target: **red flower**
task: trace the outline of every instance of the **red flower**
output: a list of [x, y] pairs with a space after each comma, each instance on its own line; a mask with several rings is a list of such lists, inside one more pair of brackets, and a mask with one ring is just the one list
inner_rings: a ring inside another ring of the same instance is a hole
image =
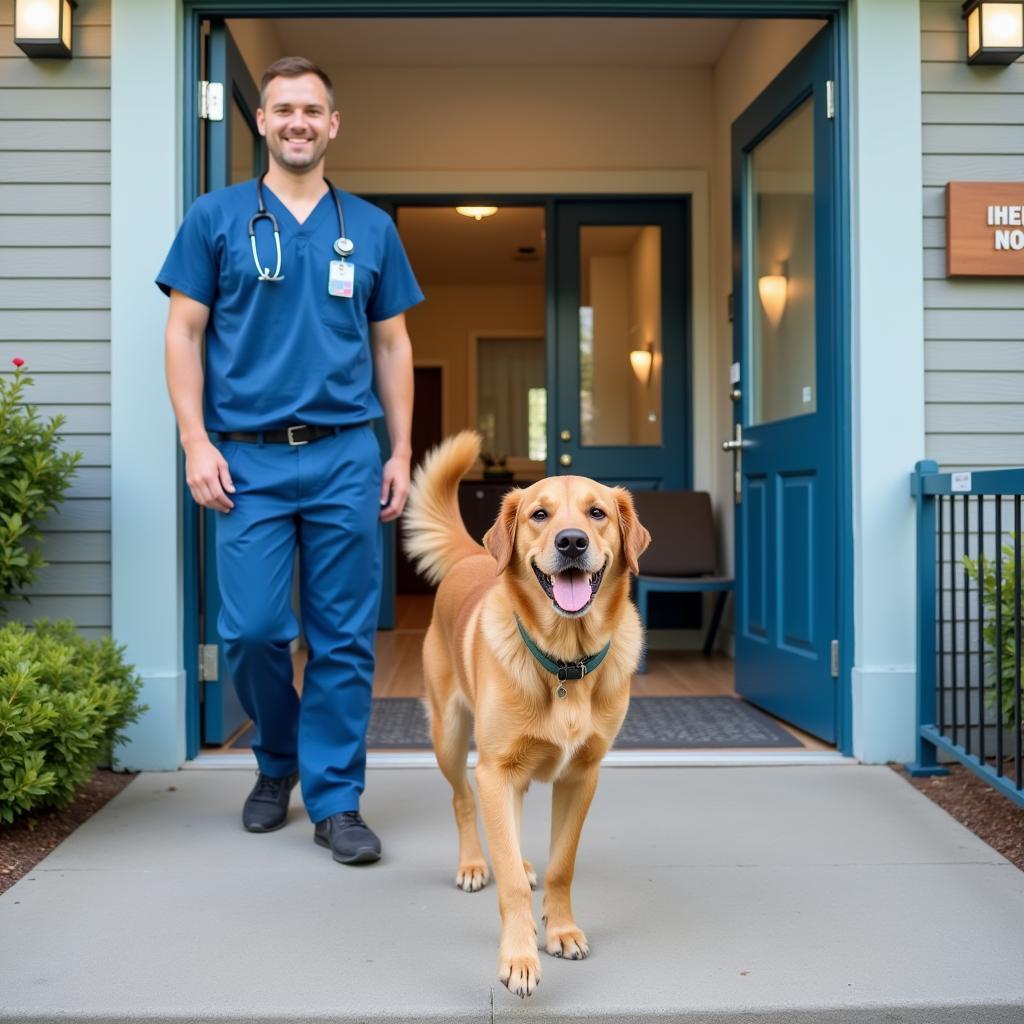
[[25, 360], [20, 357], [15, 357], [12, 361], [13, 365], [18, 368], [24, 365]]

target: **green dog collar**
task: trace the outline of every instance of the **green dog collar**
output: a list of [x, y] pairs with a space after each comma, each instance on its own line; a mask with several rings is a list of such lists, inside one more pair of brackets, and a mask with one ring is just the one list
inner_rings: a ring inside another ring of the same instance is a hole
[[564, 681], [581, 679], [598, 667], [607, 655], [611, 645], [610, 639], [601, 651], [572, 662], [559, 661], [551, 658], [541, 650], [528, 633], [517, 615], [515, 615], [516, 623], [523, 641], [533, 656], [547, 671], [556, 676], [560, 684], [556, 693], [561, 700], [567, 696], [567, 691], [564, 685]]

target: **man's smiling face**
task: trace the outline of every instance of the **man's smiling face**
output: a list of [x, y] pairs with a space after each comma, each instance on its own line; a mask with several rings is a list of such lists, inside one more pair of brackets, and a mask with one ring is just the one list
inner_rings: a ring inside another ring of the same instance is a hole
[[265, 136], [270, 157], [284, 169], [300, 174], [318, 166], [326, 151], [329, 141], [336, 137], [340, 122], [340, 114], [332, 110], [326, 87], [317, 74], [306, 74], [296, 77], [277, 76], [268, 83], [261, 108], [257, 112], [257, 125], [261, 135]]

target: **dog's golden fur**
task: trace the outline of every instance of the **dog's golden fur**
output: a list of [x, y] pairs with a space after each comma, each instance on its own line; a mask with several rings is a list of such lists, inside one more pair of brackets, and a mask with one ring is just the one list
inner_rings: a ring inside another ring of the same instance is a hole
[[[590, 948], [572, 913], [570, 891], [579, 836], [596, 786], [600, 762], [618, 732], [627, 711], [630, 682], [641, 652], [642, 629], [629, 595], [629, 576], [651, 537], [637, 520], [629, 492], [575, 476], [549, 478], [505, 496], [497, 519], [480, 546], [468, 534], [459, 515], [457, 485], [479, 454], [480, 438], [465, 431], [433, 450], [415, 476], [405, 517], [405, 546], [427, 579], [439, 583], [433, 617], [424, 642], [423, 660], [432, 738], [439, 766], [451, 785], [459, 839], [458, 888], [479, 891], [489, 878], [478, 834], [474, 796], [467, 780], [466, 763], [471, 736], [475, 737], [479, 758], [476, 776], [485, 830], [496, 879], [502, 927], [499, 949], [499, 979], [516, 995], [530, 995], [541, 975], [531, 895], [537, 876], [521, 853], [519, 829], [523, 796], [532, 779], [553, 781], [551, 848], [544, 884], [545, 948], [554, 956], [582, 960]], [[603, 571], [588, 606], [567, 613], [557, 609], [551, 582], [563, 567], [555, 537], [573, 538], [575, 555], [585, 563], [571, 578], [592, 585], [593, 573]], [[516, 614], [539, 647], [553, 659], [574, 662], [612, 643], [604, 662], [585, 678], [565, 682], [567, 697], [557, 698], [558, 680], [534, 659], [517, 631]]]

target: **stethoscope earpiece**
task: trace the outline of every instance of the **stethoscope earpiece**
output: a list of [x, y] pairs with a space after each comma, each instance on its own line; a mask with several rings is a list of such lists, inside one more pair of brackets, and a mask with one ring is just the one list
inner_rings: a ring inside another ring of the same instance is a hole
[[[284, 279], [281, 273], [282, 256], [278, 223], [275, 216], [267, 210], [264, 200], [263, 189], [264, 172], [257, 180], [257, 189], [258, 211], [250, 218], [248, 229], [252, 253], [260, 281], [279, 281]], [[269, 267], [263, 267], [260, 261], [256, 242], [255, 229], [257, 222], [262, 219], [269, 220], [273, 232], [276, 254], [276, 263], [274, 274], [270, 274]], [[343, 210], [337, 191], [329, 180], [324, 178], [335, 203], [339, 228], [339, 237], [334, 243], [333, 247], [336, 253], [343, 258], [351, 256], [354, 251], [354, 243], [346, 237]]]

